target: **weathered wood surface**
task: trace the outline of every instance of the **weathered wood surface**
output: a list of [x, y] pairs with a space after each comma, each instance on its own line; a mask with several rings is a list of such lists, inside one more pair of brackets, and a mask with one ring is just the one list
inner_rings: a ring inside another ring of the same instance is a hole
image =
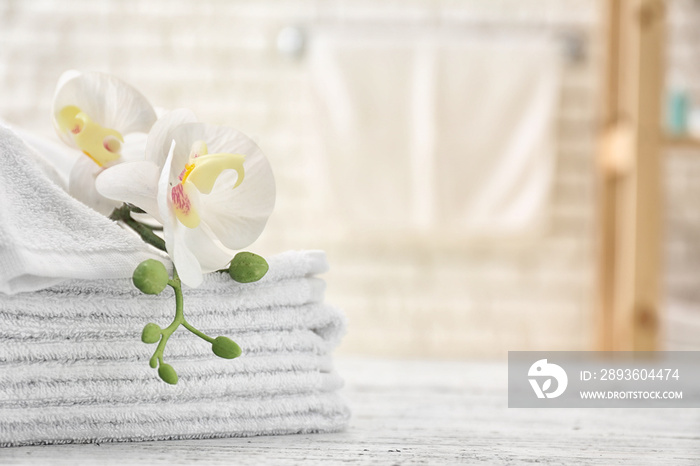
[[332, 434], [119, 444], [49, 446], [0, 449], [0, 464], [65, 464], [227, 464], [248, 465], [271, 464], [324, 464], [349, 463], [372, 464], [518, 464], [667, 465], [700, 464], [700, 409], [507, 409], [507, 368], [505, 363], [398, 361], [362, 359], [338, 359], [338, 368], [348, 381], [345, 393], [353, 406], [353, 418], [347, 432]]

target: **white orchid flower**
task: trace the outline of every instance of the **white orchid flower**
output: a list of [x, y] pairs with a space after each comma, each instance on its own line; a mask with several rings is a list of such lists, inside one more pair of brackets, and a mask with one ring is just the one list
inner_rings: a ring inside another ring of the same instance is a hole
[[193, 288], [202, 282], [202, 274], [221, 269], [229, 263], [237, 250], [246, 247], [258, 238], [275, 206], [275, 182], [270, 165], [258, 146], [245, 135], [231, 128], [198, 123], [193, 113], [187, 110], [175, 110], [162, 117], [153, 127], [147, 141], [145, 161], [125, 163], [109, 168], [97, 177], [96, 188], [103, 196], [133, 204], [143, 209], [163, 224], [166, 248], [183, 282]]
[[53, 100], [52, 113], [54, 126], [59, 136], [66, 144], [81, 151], [85, 155], [78, 158], [70, 172], [68, 188], [69, 194], [106, 216], [120, 203], [102, 196], [95, 190], [95, 178], [106, 168], [125, 161], [144, 158], [146, 135], [157, 119], [155, 111], [143, 95], [124, 82], [110, 75], [94, 72], [66, 71], [59, 80]]

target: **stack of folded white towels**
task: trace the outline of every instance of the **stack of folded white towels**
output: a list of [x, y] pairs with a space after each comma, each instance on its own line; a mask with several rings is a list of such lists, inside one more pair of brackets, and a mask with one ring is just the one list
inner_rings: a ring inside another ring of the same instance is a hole
[[[329, 268], [321, 251], [289, 252], [268, 258], [269, 273], [257, 283], [238, 284], [222, 273], [209, 274], [200, 288], [184, 290], [185, 314], [190, 323], [212, 337], [224, 335], [240, 344], [244, 354], [235, 360], [216, 358], [208, 343], [181, 328], [172, 335], [165, 350], [165, 361], [179, 373], [178, 385], [164, 384], [147, 364], [156, 346], [140, 343], [141, 329], [151, 321], [165, 328], [174, 317], [174, 298], [169, 288], [159, 296], [145, 296], [135, 289], [128, 278], [80, 279], [81, 270], [67, 270], [65, 280], [56, 272], [62, 262], [54, 257], [46, 261], [44, 269], [34, 264], [42, 249], [55, 241], [51, 232], [28, 242], [11, 206], [21, 204], [25, 216], [53, 202], [46, 215], [60, 211], [60, 221], [71, 221], [71, 215], [93, 215], [55, 187], [42, 175], [26, 189], [23, 185], [40, 171], [30, 164], [9, 174], [0, 174], [0, 202], [7, 207], [0, 215], [0, 260], [6, 265], [0, 273], [0, 395], [0, 446], [36, 444], [218, 437], [336, 431], [346, 427], [350, 413], [338, 390], [343, 383], [333, 368], [331, 353], [345, 332], [345, 318], [339, 310], [323, 303], [325, 283], [316, 276]], [[0, 127], [0, 156], [9, 163], [23, 158], [28, 149], [6, 129]], [[54, 255], [95, 266], [100, 256], [90, 255], [90, 244], [84, 252], [56, 244]], [[108, 253], [140, 261], [145, 252], [124, 237]], [[111, 264], [104, 274], [121, 275], [133, 265]], [[99, 214], [90, 220], [109, 231], [117, 226]]]

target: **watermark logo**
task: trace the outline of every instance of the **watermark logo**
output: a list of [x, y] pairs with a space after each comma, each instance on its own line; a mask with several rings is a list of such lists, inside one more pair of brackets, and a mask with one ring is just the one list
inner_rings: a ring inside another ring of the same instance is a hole
[[508, 407], [513, 408], [661, 408], [676, 407], [700, 408], [700, 351], [641, 352], [555, 351], [508, 351]]
[[[529, 382], [538, 398], [555, 398], [563, 394], [567, 387], [568, 383], [568, 378], [566, 373], [563, 368], [558, 365], [552, 363], [548, 363], [546, 359], [541, 359], [532, 364], [528, 372]], [[552, 379], [556, 380], [556, 387], [553, 391], [549, 391], [552, 387]], [[539, 380], [543, 381], [541, 386]]]

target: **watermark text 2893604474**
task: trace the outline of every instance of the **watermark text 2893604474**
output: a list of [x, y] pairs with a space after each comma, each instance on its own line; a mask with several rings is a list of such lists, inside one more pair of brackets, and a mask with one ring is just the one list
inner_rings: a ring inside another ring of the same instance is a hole
[[508, 371], [509, 379], [508, 383], [509, 407], [547, 407], [551, 408], [574, 407], [650, 407], [700, 407], [700, 352], [509, 352]]

